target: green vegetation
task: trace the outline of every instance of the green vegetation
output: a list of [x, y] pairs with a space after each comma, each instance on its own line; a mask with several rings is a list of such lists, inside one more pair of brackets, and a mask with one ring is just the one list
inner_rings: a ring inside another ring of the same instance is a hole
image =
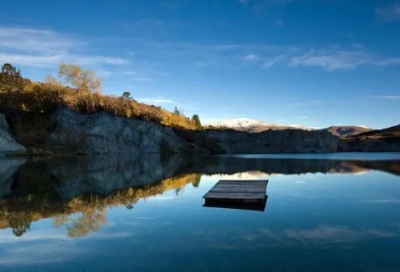
[[124, 92], [121, 97], [110, 95], [105, 95], [101, 93], [102, 87], [102, 79], [96, 76], [94, 72], [90, 70], [85, 70], [78, 66], [70, 64], [61, 64], [59, 68], [59, 80], [51, 75], [46, 76], [45, 82], [33, 82], [28, 79], [24, 79], [18, 69], [9, 64], [4, 64], [0, 76], [0, 110], [13, 110], [40, 113], [47, 115], [50, 114], [59, 107], [68, 107], [78, 112], [85, 113], [91, 113], [99, 111], [104, 111], [108, 113], [122, 117], [145, 120], [176, 128], [193, 130], [198, 128], [197, 124], [192, 120], [184, 116], [182, 109], [177, 108], [175, 113], [170, 112], [156, 106], [139, 103], [132, 98], [130, 92]]
[[191, 121], [192, 119], [192, 121], [195, 125], [198, 130], [202, 130], [204, 129], [202, 125], [198, 114], [194, 114], [196, 115], [193, 115]]

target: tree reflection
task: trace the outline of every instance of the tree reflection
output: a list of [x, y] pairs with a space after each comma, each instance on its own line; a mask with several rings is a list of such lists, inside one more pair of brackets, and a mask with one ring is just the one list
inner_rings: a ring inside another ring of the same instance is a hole
[[83, 212], [80, 217], [75, 220], [73, 220], [71, 224], [67, 226], [68, 236], [73, 237], [81, 237], [86, 235], [91, 232], [97, 232], [101, 227], [103, 225], [107, 223], [107, 212], [106, 208], [102, 208], [104, 209], [91, 211]]
[[63, 200], [53, 193], [48, 193], [42, 194], [36, 190], [34, 194], [28, 194], [30, 191], [26, 189], [27, 195], [23, 194], [1, 200], [0, 207], [0, 228], [12, 228], [14, 235], [19, 237], [30, 230], [31, 222], [46, 218], [53, 217], [53, 225], [56, 229], [65, 226], [68, 237], [81, 237], [100, 230], [103, 225], [107, 223], [107, 211], [108, 207], [124, 206], [128, 209], [133, 209], [134, 205], [141, 199], [145, 199], [152, 196], [158, 195], [170, 190], [175, 190], [177, 195], [182, 194], [186, 185], [191, 183], [194, 187], [198, 186], [201, 178], [201, 174], [184, 174], [165, 179], [157, 183], [151, 185], [139, 187], [132, 187], [116, 191], [104, 196], [90, 193], [85, 195], [81, 195], [69, 200]]
[[8, 216], [8, 219], [9, 225], [12, 229], [14, 235], [18, 237], [20, 237], [25, 233], [30, 230], [30, 226], [32, 221], [32, 216], [30, 213], [24, 212], [16, 212], [18, 213], [13, 213]]

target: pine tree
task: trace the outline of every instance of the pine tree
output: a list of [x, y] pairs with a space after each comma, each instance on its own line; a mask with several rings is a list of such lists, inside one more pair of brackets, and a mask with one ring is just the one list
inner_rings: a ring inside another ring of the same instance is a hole
[[174, 114], [179, 115], [180, 115], [180, 111], [179, 111], [177, 106], [175, 106], [174, 110]]
[[197, 129], [202, 129], [202, 127], [200, 119], [198, 114], [196, 114], [192, 116], [192, 121], [195, 125]]

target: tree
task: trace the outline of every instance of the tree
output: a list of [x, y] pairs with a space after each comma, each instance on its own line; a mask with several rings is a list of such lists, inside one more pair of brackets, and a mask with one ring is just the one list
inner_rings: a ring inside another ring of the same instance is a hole
[[6, 63], [2, 66], [0, 76], [0, 88], [10, 91], [18, 91], [23, 90], [24, 86], [24, 80], [22, 77], [19, 68], [18, 70], [10, 64]]
[[174, 110], [174, 114], [179, 115], [181, 114], [177, 106], [175, 106]]
[[49, 84], [50, 85], [55, 87], [59, 87], [63, 86], [62, 82], [61, 82], [53, 76], [49, 74], [50, 75], [47, 75], [45, 79], [45, 83]]
[[122, 98], [126, 100], [132, 100], [131, 93], [129, 92], [125, 92], [122, 94]]
[[201, 129], [202, 127], [200, 119], [198, 114], [194, 114], [192, 117], [192, 121], [198, 129]]
[[77, 89], [78, 92], [101, 92], [102, 86], [102, 78], [96, 76], [92, 70], [84, 70], [80, 67], [76, 65], [62, 63], [59, 67], [59, 77], [63, 79], [66, 84], [68, 84]]

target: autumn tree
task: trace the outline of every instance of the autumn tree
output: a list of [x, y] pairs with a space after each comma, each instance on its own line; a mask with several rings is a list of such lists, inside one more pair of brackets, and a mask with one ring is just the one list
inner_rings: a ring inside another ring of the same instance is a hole
[[192, 121], [195, 125], [197, 129], [201, 129], [202, 127], [200, 119], [198, 114], [194, 114], [192, 117], [191, 121], [192, 119]]
[[59, 77], [63, 79], [65, 83], [77, 89], [78, 92], [101, 92], [102, 86], [102, 78], [96, 76], [92, 70], [85, 70], [80, 67], [76, 65], [62, 63], [59, 67]]
[[0, 86], [1, 90], [14, 91], [18, 91], [23, 90], [24, 86], [24, 80], [21, 75], [20, 70], [15, 68], [15, 67], [8, 63], [6, 63], [2, 66], [0, 76]]
[[52, 75], [48, 74], [50, 75], [47, 75], [45, 79], [45, 83], [49, 84], [50, 85], [55, 87], [59, 87], [63, 86], [62, 82], [61, 82], [56, 78]]

